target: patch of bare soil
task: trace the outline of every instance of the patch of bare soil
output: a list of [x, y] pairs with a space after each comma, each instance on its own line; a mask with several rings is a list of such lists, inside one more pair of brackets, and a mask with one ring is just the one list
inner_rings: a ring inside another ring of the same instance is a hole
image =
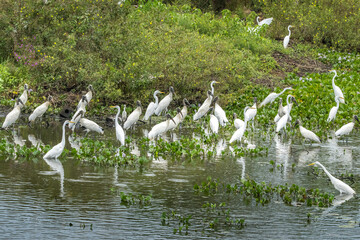
[[274, 52], [272, 56], [276, 61], [278, 65], [276, 69], [272, 71], [269, 77], [258, 79], [254, 79], [253, 81], [258, 84], [264, 85], [272, 88], [279, 85], [279, 80], [284, 79], [287, 75], [287, 73], [293, 72], [297, 74], [300, 78], [308, 73], [322, 73], [326, 72], [331, 69], [331, 65], [327, 65], [321, 62], [311, 58], [307, 57], [297, 58], [293, 58], [288, 55], [278, 52]]

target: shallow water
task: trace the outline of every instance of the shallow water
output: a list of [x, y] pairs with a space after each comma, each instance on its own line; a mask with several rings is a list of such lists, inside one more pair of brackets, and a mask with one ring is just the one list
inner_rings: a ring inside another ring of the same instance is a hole
[[[250, 157], [234, 157], [227, 144], [230, 132], [225, 134], [228, 139], [219, 138], [215, 147], [217, 151], [216, 157], [207, 158], [202, 161], [177, 161], [166, 157], [153, 160], [142, 168], [104, 167], [82, 163], [70, 158], [61, 157], [57, 160], [40, 160], [36, 161], [0, 160], [0, 226], [1, 238], [8, 239], [41, 238], [80, 238], [153, 239], [206, 238], [237, 239], [241, 238], [274, 239], [336, 239], [352, 239], [359, 238], [359, 206], [357, 196], [350, 199], [337, 197], [332, 207], [326, 208], [299, 206], [287, 206], [279, 199], [273, 198], [271, 203], [264, 206], [256, 205], [254, 200], [245, 201], [241, 195], [218, 194], [214, 196], [193, 193], [193, 184], [199, 184], [209, 176], [225, 183], [239, 183], [241, 178], [251, 178], [258, 182], [264, 181], [276, 184], [294, 183], [307, 188], [316, 188], [339, 195], [321, 169], [320, 177], [315, 177], [312, 173], [312, 168], [305, 165], [318, 160], [335, 176], [348, 172], [360, 176], [359, 147], [360, 139], [356, 131], [347, 142], [331, 139], [325, 143], [311, 145], [304, 150], [298, 138], [284, 139], [277, 136], [265, 136], [258, 131], [248, 136], [248, 147], [265, 146], [269, 147], [268, 156]], [[54, 121], [47, 130], [38, 124], [32, 129], [24, 125], [16, 126], [15, 131], [1, 132], [1, 136], [17, 144], [29, 146], [39, 144], [47, 144], [52, 146], [61, 140], [61, 124]], [[203, 221], [207, 215], [201, 206], [207, 201], [214, 203], [226, 202], [226, 207], [231, 210], [230, 216], [234, 218], [245, 218], [246, 227], [242, 228], [220, 226], [214, 231]], [[170, 210], [174, 210], [184, 216], [191, 215], [188, 234], [173, 234], [173, 228], [179, 227], [176, 221], [170, 222], [170, 226], [161, 226], [161, 214]], [[151, 204], [147, 206], [132, 205], [128, 206], [122, 205], [118, 192], [147, 195], [151, 194]], [[71, 137], [67, 131], [67, 149], [82, 147], [79, 140], [85, 135], [81, 132], [75, 137]], [[87, 138], [98, 139], [112, 139], [116, 144], [114, 128], [105, 128], [105, 135], [90, 134]], [[126, 133], [133, 139], [143, 136], [152, 126], [144, 125]], [[186, 127], [180, 132], [176, 130], [173, 140], [185, 135], [200, 138], [199, 134]], [[284, 167], [271, 170], [270, 159]], [[132, 142], [133, 154], [145, 154], [135, 146]], [[359, 183], [351, 184], [355, 191], [360, 192]], [[307, 224], [307, 212], [312, 214], [311, 223]], [[165, 137], [171, 141], [169, 132]], [[291, 166], [295, 163], [295, 169]]]

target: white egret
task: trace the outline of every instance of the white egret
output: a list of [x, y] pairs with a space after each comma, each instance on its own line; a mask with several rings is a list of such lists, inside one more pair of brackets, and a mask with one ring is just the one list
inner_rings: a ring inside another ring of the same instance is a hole
[[127, 119], [126, 104], [123, 105], [123, 110], [121, 118], [121, 121], [124, 123]]
[[182, 117], [180, 121], [180, 122], [184, 122], [183, 121], [187, 115], [188, 111], [187, 107], [190, 105], [190, 104], [186, 98], [184, 98], [183, 101], [183, 107], [181, 111]]
[[150, 119], [150, 124], [151, 122], [151, 117], [155, 112], [156, 108], [157, 108], [159, 103], [158, 99], [157, 94], [162, 93], [164, 93], [158, 90], [156, 90], [153, 95], [153, 96], [155, 100], [155, 102], [151, 102], [148, 106], [145, 114], [143, 120], [147, 121], [148, 120]]
[[[98, 133], [103, 134], [104, 132], [103, 128], [98, 125], [98, 124], [91, 120], [84, 118], [85, 111], [81, 110], [80, 110], [78, 114], [80, 115], [80, 121], [79, 119], [80, 126], [84, 127], [86, 130], [84, 131], [88, 132], [85, 134], [87, 134], [91, 131], [97, 132]], [[76, 115], [75, 119], [77, 117]]]
[[180, 108], [175, 109], [177, 110], [177, 115], [172, 119], [174, 120], [169, 122], [169, 127], [168, 125], [167, 131], [175, 129], [181, 121], [181, 120], [183, 117], [182, 113], [181, 112]]
[[257, 99], [258, 98], [254, 97], [254, 102], [253, 106], [246, 111], [245, 116], [245, 120], [248, 122], [252, 120], [253, 120], [253, 130], [254, 128], [255, 117], [257, 113]]
[[[23, 105], [20, 105], [21, 108], [24, 107], [28, 99], [28, 94], [30, 91], [28, 87], [28, 84], [24, 84], [24, 90], [22, 94], [19, 99], [21, 100], [22, 104]], [[14, 107], [19, 103], [17, 102], [16, 101]]]
[[196, 113], [194, 114], [193, 119], [195, 121], [199, 119], [205, 115], [208, 111], [212, 102], [212, 95], [211, 91], [208, 91], [207, 94], [208, 97], [207, 98], [203, 103]]
[[116, 108], [118, 111], [115, 118], [115, 125], [116, 137], [119, 142], [120, 140], [120, 142], [122, 146], [125, 145], [125, 133], [123, 129], [119, 123], [118, 124], [118, 120], [120, 113], [120, 107], [118, 106], [110, 106], [110, 108]]
[[37, 107], [29, 117], [29, 123], [33, 122], [38, 118], [42, 117], [42, 116], [47, 110], [53, 99], [54, 98], [50, 95], [49, 95], [46, 102]]
[[316, 161], [316, 162], [310, 164], [307, 166], [317, 165], [321, 167], [329, 178], [330, 178], [332, 185], [333, 183], [334, 188], [340, 192], [340, 195], [344, 194], [349, 195], [349, 194], [352, 195], [357, 193], [347, 184], [331, 175], [327, 170], [320, 162]]
[[73, 132], [75, 129], [76, 125], [79, 121], [81, 117], [79, 114], [80, 111], [82, 111], [86, 112], [86, 109], [87, 99], [85, 95], [83, 95], [81, 100], [81, 104], [77, 106], [80, 106], [74, 114], [69, 124], [69, 130], [70, 128]]
[[158, 106], [155, 111], [155, 114], [159, 116], [160, 115], [162, 111], [166, 110], [167, 112], [167, 107], [168, 107], [173, 98], [174, 93], [175, 95], [174, 88], [171, 86], [169, 89], [169, 94], [162, 99], [159, 103]]
[[330, 70], [330, 72], [335, 73], [335, 74], [332, 80], [332, 85], [334, 92], [336, 98], [337, 96], [341, 98], [339, 100], [340, 102], [341, 103], [345, 103], [345, 99], [343, 94], [341, 90], [338, 86], [335, 85], [335, 78], [337, 75], [337, 74], [336, 70]]
[[343, 97], [336, 96], [335, 99], [335, 100], [337, 104], [336, 106], [332, 107], [329, 113], [329, 115], [327, 121], [328, 122], [330, 122], [335, 119], [337, 112], [339, 108], [340, 99]]
[[67, 120], [63, 123], [62, 132], [62, 141], [58, 144], [56, 145], [50, 150], [45, 154], [43, 158], [46, 159], [51, 159], [55, 158], [55, 159], [59, 157], [63, 151], [65, 146], [65, 126], [70, 123], [72, 122]]
[[226, 126], [226, 122], [227, 123], [229, 122], [226, 116], [226, 115], [225, 111], [221, 108], [217, 102], [216, 100], [214, 103], [214, 114], [218, 119], [219, 122], [221, 126]]
[[216, 115], [210, 114], [210, 128], [213, 133], [218, 134], [219, 126], [219, 122], [218, 118], [215, 116]]
[[124, 124], [124, 130], [126, 130], [128, 129], [136, 123], [139, 119], [142, 112], [142, 109], [140, 101], [137, 101], [136, 104], [137, 104], [137, 108], [130, 114]]
[[295, 127], [298, 123], [300, 131], [301, 134], [304, 138], [309, 140], [312, 141], [316, 142], [321, 143], [321, 142], [318, 136], [313, 132], [303, 127], [300, 120], [298, 118], [295, 123]]
[[77, 106], [77, 111], [80, 107], [81, 108], [82, 105], [85, 104], [85, 106], [89, 103], [90, 103], [91, 100], [93, 96], [94, 90], [92, 85], [89, 85], [88, 88], [89, 91], [83, 96], [85, 96], [87, 101], [85, 102], [81, 101], [83, 100], [81, 98]]
[[271, 103], [277, 98], [283, 94], [286, 90], [292, 90], [292, 88], [290, 87], [287, 88], [283, 89], [284, 90], [279, 93], [271, 92], [273, 93], [271, 93], [260, 103], [259, 108], [266, 105], [266, 104]]
[[219, 83], [221, 82], [213, 81], [212, 81], [210, 85], [211, 89], [212, 97], [214, 94], [214, 85], [215, 83]]
[[270, 25], [273, 20], [272, 16], [271, 18], [269, 18], [265, 19], [259, 22], [259, 15], [256, 19], [259, 27], [260, 26], [261, 26], [265, 24], [268, 25]]
[[170, 121], [173, 121], [175, 125], [176, 124], [172, 117], [168, 114], [166, 114], [167, 120], [159, 123], [152, 127], [151, 131], [148, 134], [148, 138], [151, 140], [155, 139], [158, 136], [167, 131], [170, 124]]
[[355, 120], [359, 122], [360, 123], [357, 115], [354, 115], [353, 120], [352, 122], [347, 124], [343, 126], [338, 130], [335, 132], [335, 136], [338, 137], [343, 135], [347, 135], [352, 131], [355, 124]]
[[287, 122], [291, 119], [290, 114], [292, 107], [293, 104], [289, 102], [290, 98], [293, 98], [293, 96], [289, 95], [287, 97], [287, 110], [285, 115], [281, 117], [277, 123], [276, 129], [276, 133], [279, 133], [282, 128], [285, 128], [286, 131], [286, 126]]
[[5, 129], [9, 127], [16, 122], [16, 121], [19, 117], [21, 112], [21, 108], [23, 103], [21, 99], [19, 97], [16, 101], [15, 106], [12, 111], [11, 111], [6, 115], [5, 120], [3, 123], [2, 128]]
[[244, 121], [240, 119], [237, 118], [237, 114], [235, 113], [233, 113], [234, 125], [236, 129], [242, 128], [241, 127], [244, 123]]
[[293, 26], [289, 25], [288, 27], [289, 35], [287, 35], [284, 39], [283, 44], [284, 48], [287, 48], [290, 38], [291, 33], [290, 28]]
[[246, 129], [247, 125], [247, 120], [246, 115], [245, 117], [247, 111], [253, 107], [248, 108], [250, 107], [245, 107], [244, 112], [244, 120], [245, 120], [243, 125], [238, 129], [235, 131], [231, 138], [229, 142], [230, 144], [235, 141], [237, 141], [235, 140], [241, 141], [243, 135]]

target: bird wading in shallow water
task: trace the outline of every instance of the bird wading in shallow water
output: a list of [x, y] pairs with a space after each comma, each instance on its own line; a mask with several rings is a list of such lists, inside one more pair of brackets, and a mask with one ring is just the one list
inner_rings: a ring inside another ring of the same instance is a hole
[[151, 117], [155, 112], [156, 108], [158, 107], [159, 103], [158, 99], [157, 94], [162, 93], [164, 93], [158, 90], [156, 90], [153, 95], [153, 96], [155, 100], [155, 102], [151, 102], [148, 106], [145, 114], [143, 118], [144, 121], [150, 120], [150, 124], [151, 122]]
[[37, 107], [29, 117], [28, 119], [29, 121], [29, 126], [32, 123], [38, 118], [42, 117], [43, 115], [47, 110], [49, 106], [53, 101], [53, 97], [50, 95], [49, 95], [46, 102]]
[[341, 195], [344, 194], [356, 194], [356, 192], [348, 185], [342, 181], [336, 178], [330, 174], [327, 170], [320, 162], [316, 161], [316, 162], [310, 164], [307, 166], [311, 166], [316, 165], [321, 167], [329, 178], [331, 182], [335, 188], [335, 189], [339, 191]]
[[352, 122], [347, 124], [343, 126], [338, 130], [335, 132], [335, 136], [338, 137], [345, 135], [348, 135], [353, 129], [355, 124], [355, 120], [359, 122], [360, 123], [357, 115], [355, 115], [353, 116], [353, 120]]
[[22, 104], [23, 104], [21, 99], [19, 97], [16, 101], [15, 107], [14, 107], [12, 111], [7, 114], [3, 123], [2, 128], [5, 129], [6, 129], [16, 122], [20, 115], [21, 111]]
[[116, 137], [119, 142], [120, 140], [121, 145], [124, 146], [125, 144], [125, 133], [123, 129], [119, 123], [118, 124], [118, 120], [120, 113], [120, 107], [118, 106], [110, 106], [110, 108], [115, 108], [117, 109], [117, 113], [115, 119], [115, 127]]
[[63, 123], [62, 132], [62, 141], [58, 144], [54, 146], [54, 147], [45, 154], [43, 158], [46, 159], [51, 159], [55, 158], [56, 159], [60, 156], [64, 149], [65, 145], [65, 128], [67, 124], [71, 123], [72, 122], [67, 120]]
[[148, 134], [148, 138], [151, 140], [153, 140], [158, 136], [166, 132], [167, 131], [171, 120], [176, 126], [176, 123], [170, 115], [171, 114], [166, 114], [167, 120], [164, 121], [159, 123], [152, 127], [151, 131]]
[[159, 103], [157, 109], [156, 107], [155, 113], [158, 117], [164, 110], [167, 111], [167, 109], [173, 99], [174, 94], [175, 96], [174, 88], [171, 86], [169, 89], [169, 94], [162, 99]]
[[127, 118], [127, 119], [124, 124], [124, 130], [126, 130], [130, 128], [132, 126], [138, 121], [142, 112], [142, 109], [140, 101], [137, 101], [136, 103], [137, 107]]
[[297, 125], [299, 125], [299, 129], [301, 134], [304, 138], [309, 140], [312, 141], [319, 143], [321, 143], [321, 142], [318, 136], [313, 132], [303, 127], [300, 120], [298, 118], [295, 123], [295, 127]]

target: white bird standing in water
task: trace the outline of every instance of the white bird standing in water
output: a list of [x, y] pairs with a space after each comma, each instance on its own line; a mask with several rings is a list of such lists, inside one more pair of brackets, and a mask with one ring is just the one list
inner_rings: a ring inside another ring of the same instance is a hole
[[360, 123], [357, 115], [354, 115], [353, 120], [352, 122], [347, 124], [343, 126], [338, 130], [335, 132], [335, 136], [338, 137], [345, 135], [347, 135], [352, 131], [355, 124], [355, 120], [359, 122]]
[[173, 98], [174, 93], [175, 95], [174, 88], [171, 86], [169, 89], [169, 94], [162, 99], [159, 103], [158, 106], [155, 111], [155, 113], [158, 117], [160, 115], [162, 111], [166, 110], [167, 112], [167, 109]]
[[304, 138], [309, 140], [312, 141], [319, 143], [321, 143], [321, 142], [318, 136], [313, 132], [303, 127], [299, 119], [297, 119], [295, 123], [295, 127], [298, 123], [300, 131], [301, 134]]
[[343, 94], [340, 88], [336, 85], [335, 84], [335, 78], [337, 75], [337, 74], [336, 70], [330, 70], [330, 72], [335, 73], [335, 74], [332, 80], [332, 86], [334, 91], [335, 97], [336, 99], [336, 97], [340, 97], [340, 103], [345, 103], [345, 99]]
[[285, 115], [281, 117], [279, 121], [277, 123], [276, 129], [276, 133], [279, 133], [282, 128], [285, 128], [286, 131], [286, 126], [287, 122], [291, 119], [290, 114], [292, 107], [293, 103], [291, 103], [289, 102], [290, 98], [294, 98], [293, 97], [292, 95], [288, 95], [287, 98], [287, 104], [288, 110], [287, 110]]
[[[241, 141], [243, 135], [245, 131], [247, 126], [247, 122], [246, 113], [248, 111], [249, 107], [245, 107], [244, 112], [244, 124], [242, 124], [240, 128], [235, 131], [231, 138], [229, 142], [231, 144], [232, 142], [237, 141], [235, 140]], [[250, 110], [252, 108], [251, 106]]]
[[256, 20], [258, 24], [258, 26], [261, 26], [265, 24], [268, 25], [270, 25], [273, 20], [272, 16], [271, 18], [269, 18], [265, 19], [259, 22], [259, 15], [256, 19]]
[[335, 99], [337, 105], [331, 108], [330, 113], [329, 111], [329, 115], [327, 121], [328, 122], [330, 122], [335, 119], [337, 112], [339, 108], [340, 99], [343, 97], [336, 96]]
[[142, 112], [142, 109], [140, 101], [137, 101], [136, 104], [137, 104], [137, 108], [130, 114], [124, 124], [124, 130], [126, 130], [128, 129], [136, 123], [139, 119]]
[[[21, 108], [24, 107], [28, 99], [28, 93], [32, 90], [29, 90], [28, 85], [29, 84], [24, 84], [24, 90], [22, 94], [19, 99], [21, 100], [22, 104], [20, 106]], [[18, 104], [17, 100], [14, 105], [14, 108], [17, 104], [18, 106]]]
[[51, 95], [49, 95], [46, 102], [37, 107], [29, 117], [29, 123], [33, 122], [38, 118], [42, 117], [42, 116], [47, 110], [53, 99]]
[[50, 159], [55, 158], [55, 159], [59, 157], [63, 151], [65, 146], [65, 127], [68, 123], [72, 123], [67, 120], [63, 123], [62, 132], [62, 141], [58, 144], [56, 145], [50, 150], [45, 154], [43, 158], [46, 159]]
[[219, 122], [222, 127], [226, 126], [226, 122], [227, 123], [229, 122], [226, 116], [226, 115], [225, 111], [221, 108], [217, 102], [215, 102], [214, 105], [214, 113], [215, 117], [217, 117]]
[[237, 114], [235, 113], [233, 113], [234, 125], [236, 129], [242, 128], [241, 127], [244, 123], [244, 121], [240, 119], [237, 118]]
[[327, 170], [320, 162], [316, 161], [316, 162], [310, 164], [307, 166], [317, 165], [321, 167], [329, 178], [335, 189], [339, 191], [341, 196], [342, 194], [351, 195], [356, 194], [356, 192], [348, 185], [342, 181], [336, 178], [330, 174]]
[[94, 90], [92, 85], [89, 85], [88, 88], [89, 91], [83, 96], [85, 96], [87, 101], [85, 102], [84, 103], [82, 99], [81, 98], [77, 106], [77, 110], [82, 107], [82, 105], [86, 104], [85, 105], [85, 106], [90, 103], [90, 100], [91, 102], [93, 96]]
[[199, 119], [205, 115], [209, 110], [210, 106], [212, 102], [212, 95], [211, 91], [208, 91], [207, 94], [207, 98], [203, 103], [195, 114], [194, 113], [193, 120], [195, 121]]
[[254, 103], [252, 107], [247, 110], [245, 114], [245, 118], [246, 122], [252, 121], [253, 119], [253, 129], [254, 127], [255, 117], [257, 113], [257, 99], [258, 98], [254, 97]]
[[186, 98], [184, 98], [183, 101], [183, 108], [181, 110], [182, 117], [180, 121], [180, 123], [183, 122], [188, 113], [188, 109], [187, 109], [190, 104]]
[[122, 123], [124, 123], [127, 119], [126, 104], [123, 105], [123, 110], [121, 118]]
[[116, 137], [119, 142], [120, 140], [121, 145], [124, 146], [125, 144], [125, 133], [123, 129], [119, 123], [118, 124], [118, 120], [120, 113], [120, 107], [118, 106], [110, 106], [110, 108], [115, 108], [117, 109], [117, 113], [115, 119], [115, 125]]
[[219, 121], [217, 117], [215, 115], [211, 114], [210, 115], [210, 127], [211, 131], [215, 134], [218, 134], [219, 126]]
[[79, 107], [77, 111], [74, 114], [69, 124], [69, 130], [70, 128], [73, 132], [75, 129], [76, 125], [79, 121], [81, 117], [79, 114], [80, 111], [82, 111], [86, 112], [87, 99], [85, 95], [83, 95], [81, 100], [81, 104], [78, 105]]
[[[283, 107], [282, 103], [282, 99], [280, 99], [279, 104], [278, 114], [275, 116], [274, 121], [276, 123], [280, 120], [282, 116], [283, 116], [287, 113], [289, 109], [289, 105], [287, 105]], [[293, 102], [295, 102], [297, 106], [298, 104], [296, 100], [293, 96], [291, 99], [291, 106], [293, 106]], [[289, 121], [291, 121], [291, 117], [290, 115]]]
[[[103, 134], [104, 132], [103, 128], [98, 125], [98, 124], [91, 120], [84, 118], [85, 111], [81, 110], [77, 113], [80, 115], [80, 121], [79, 119], [80, 126], [84, 127], [86, 130], [84, 131], [88, 132], [85, 134], [87, 134], [91, 131], [93, 131], [98, 133]], [[77, 117], [76, 115], [75, 119]]]
[[260, 107], [267, 105], [265, 104], [271, 103], [277, 98], [283, 94], [286, 90], [292, 90], [292, 88], [290, 87], [287, 88], [283, 89], [284, 90], [279, 93], [271, 92], [273, 93], [271, 93], [260, 103], [259, 108], [262, 108]]
[[283, 44], [284, 48], [287, 48], [290, 38], [291, 33], [290, 28], [293, 26], [289, 25], [288, 27], [289, 35], [287, 35], [284, 39]]
[[174, 129], [178, 126], [181, 121], [181, 120], [183, 117], [182, 113], [181, 112], [180, 108], [175, 109], [177, 110], [177, 114], [173, 119], [173, 121], [169, 121], [169, 125], [167, 129], [167, 131], [173, 130]]
[[170, 124], [170, 121], [173, 121], [174, 124], [176, 124], [172, 117], [168, 114], [166, 114], [167, 120], [159, 123], [152, 127], [151, 131], [148, 134], [148, 138], [151, 140], [155, 139], [158, 136], [167, 131]]
[[7, 114], [3, 123], [2, 128], [5, 129], [9, 127], [16, 122], [20, 115], [21, 111], [22, 104], [23, 104], [21, 99], [19, 97], [16, 101], [15, 106], [12, 111], [11, 111]]
[[155, 102], [151, 102], [148, 106], [145, 114], [143, 120], [147, 121], [148, 120], [150, 119], [150, 124], [151, 122], [151, 117], [155, 112], [155, 111], [159, 104], [159, 100], [158, 99], [157, 94], [162, 93], [164, 93], [158, 90], [156, 90], [153, 95], [153, 96], [155, 100]]

